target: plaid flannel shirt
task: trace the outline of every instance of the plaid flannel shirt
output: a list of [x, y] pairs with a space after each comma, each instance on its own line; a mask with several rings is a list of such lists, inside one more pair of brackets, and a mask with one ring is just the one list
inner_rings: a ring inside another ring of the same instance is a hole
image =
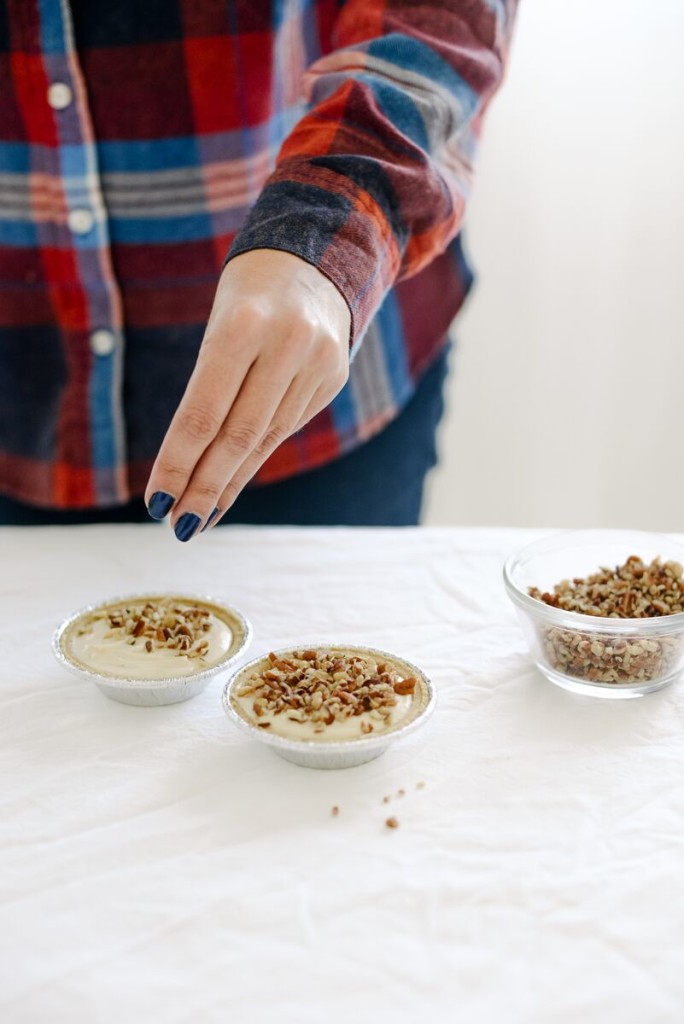
[[8, 0], [0, 9], [0, 491], [29, 503], [64, 508], [114, 505], [143, 492], [152, 463], [194, 364], [224, 259], [254, 248], [284, 249], [315, 265], [337, 285], [352, 310], [352, 362], [349, 383], [331, 405], [275, 452], [254, 480], [269, 483], [331, 460], [372, 436], [397, 414], [441, 346], [472, 281], [458, 238], [472, 174], [472, 160], [483, 111], [500, 81], [512, 24], [514, 0], [347, 0], [111, 0]]

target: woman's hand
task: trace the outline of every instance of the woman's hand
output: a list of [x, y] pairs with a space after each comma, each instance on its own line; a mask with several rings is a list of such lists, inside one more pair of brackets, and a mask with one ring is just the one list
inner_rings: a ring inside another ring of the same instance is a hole
[[216, 522], [275, 448], [327, 405], [348, 380], [350, 311], [340, 292], [319, 270], [290, 253], [262, 248], [242, 254], [230, 261], [222, 273], [197, 363], [152, 469], [145, 496], [151, 516], [160, 520], [172, 509], [171, 523], [179, 540], [188, 540], [199, 531], [218, 508], [212, 522]]

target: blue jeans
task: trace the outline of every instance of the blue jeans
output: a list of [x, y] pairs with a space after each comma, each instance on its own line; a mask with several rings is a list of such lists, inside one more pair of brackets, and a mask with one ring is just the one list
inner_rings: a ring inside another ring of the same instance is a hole
[[[241, 494], [220, 522], [265, 525], [301, 525], [400, 526], [417, 525], [420, 519], [425, 477], [437, 461], [435, 433], [443, 412], [443, 387], [447, 372], [448, 351], [444, 351], [422, 377], [413, 396], [396, 419], [377, 435], [353, 451], [321, 467], [275, 483], [248, 489]], [[151, 522], [142, 499], [138, 498], [125, 505], [106, 509], [66, 510], [48, 510], [34, 507], [0, 496], [0, 525], [76, 525], [109, 522]]]

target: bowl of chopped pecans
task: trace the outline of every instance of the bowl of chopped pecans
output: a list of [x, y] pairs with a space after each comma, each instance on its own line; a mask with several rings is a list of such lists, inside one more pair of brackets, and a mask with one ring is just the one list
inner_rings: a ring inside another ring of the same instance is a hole
[[637, 697], [659, 689], [676, 680], [684, 665], [684, 544], [668, 536], [627, 530], [582, 530], [557, 533], [534, 542], [507, 560], [504, 569], [504, 585], [517, 611], [535, 663], [548, 680], [576, 693], [615, 698]]
[[305, 767], [333, 769], [357, 766], [378, 757], [395, 741], [411, 733], [425, 722], [434, 709], [435, 695], [433, 685], [423, 672], [404, 659], [372, 648], [334, 644], [304, 646], [268, 653], [241, 667], [226, 683], [223, 692], [223, 704], [226, 715], [241, 729], [268, 746], [285, 759]]
[[157, 706], [181, 702], [197, 695], [212, 681], [225, 681], [235, 660], [247, 647], [251, 636], [250, 624], [238, 611], [213, 598], [174, 594], [143, 594], [116, 598], [81, 609], [62, 622], [53, 635], [52, 649], [59, 663], [74, 675], [93, 683], [108, 697], [119, 702], [141, 706]]

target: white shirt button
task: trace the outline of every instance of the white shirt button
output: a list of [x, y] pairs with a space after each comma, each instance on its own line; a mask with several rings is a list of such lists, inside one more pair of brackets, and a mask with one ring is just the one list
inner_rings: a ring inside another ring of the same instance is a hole
[[95, 355], [102, 356], [110, 355], [114, 350], [116, 342], [114, 334], [110, 331], [106, 329], [98, 329], [93, 332], [90, 337], [90, 344], [91, 350]]
[[69, 106], [73, 99], [73, 94], [69, 85], [62, 82], [53, 82], [48, 89], [48, 104], [55, 110], [63, 110]]
[[83, 208], [79, 208], [69, 212], [67, 219], [68, 227], [73, 233], [81, 235], [87, 234], [92, 228], [94, 224], [94, 217], [90, 210]]

